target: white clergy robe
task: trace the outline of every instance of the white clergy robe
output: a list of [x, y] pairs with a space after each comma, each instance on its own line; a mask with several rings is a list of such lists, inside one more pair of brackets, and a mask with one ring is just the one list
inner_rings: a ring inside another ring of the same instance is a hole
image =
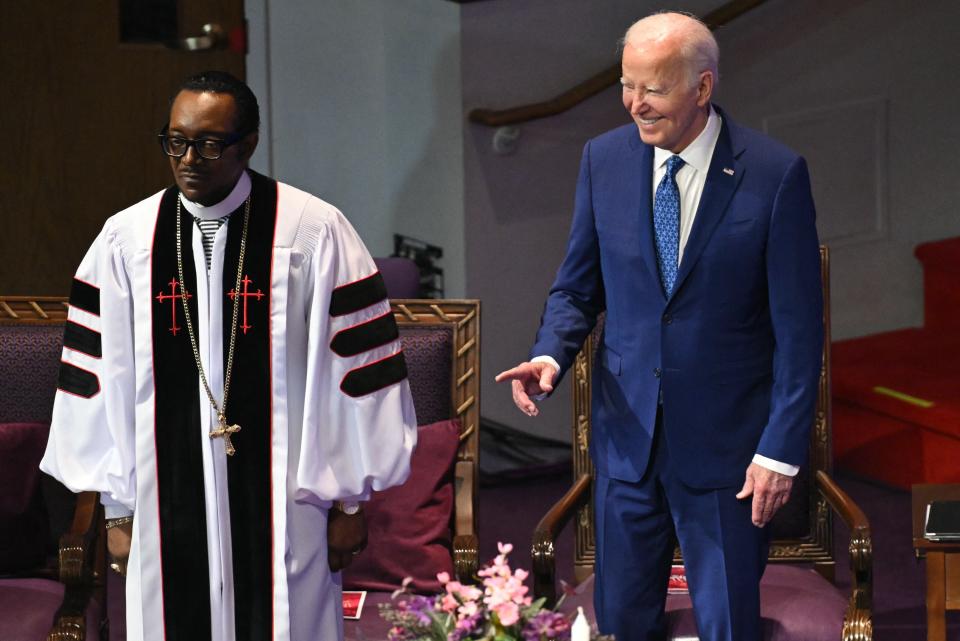
[[[326, 535], [327, 512], [334, 500], [366, 500], [371, 492], [402, 483], [409, 473], [409, 458], [416, 441], [416, 420], [397, 333], [382, 280], [364, 245], [339, 210], [306, 193], [249, 171], [227, 199], [234, 213], [215, 235], [208, 274], [200, 234], [186, 206], [180, 207], [184, 283], [179, 282], [175, 250], [176, 188], [160, 192], [110, 218], [82, 262], [74, 280], [50, 439], [40, 467], [74, 491], [99, 491], [110, 515], [134, 513], [133, 536], [126, 586], [128, 639], [135, 641], [293, 641], [342, 638], [340, 578], [328, 570]], [[234, 299], [239, 306], [227, 418], [242, 429], [231, 436], [237, 455], [226, 457], [224, 439], [208, 437], [218, 419], [200, 382], [184, 316], [182, 296], [187, 296], [202, 366], [216, 401], [222, 401]], [[241, 287], [235, 287], [246, 192], [252, 195]], [[215, 207], [198, 215], [224, 215]]]

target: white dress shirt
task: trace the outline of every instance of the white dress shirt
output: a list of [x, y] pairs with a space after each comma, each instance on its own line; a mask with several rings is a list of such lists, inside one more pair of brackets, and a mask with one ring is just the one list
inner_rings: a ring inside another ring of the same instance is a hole
[[[677, 171], [676, 179], [680, 195], [680, 233], [678, 253], [678, 264], [682, 264], [683, 255], [696, 215], [702, 195], [711, 161], [722, 127], [722, 119], [711, 106], [707, 122], [703, 130], [687, 147], [678, 154], [685, 164]], [[653, 163], [654, 170], [651, 196], [655, 198], [656, 188], [666, 174], [666, 161], [675, 154], [669, 150], [655, 147]], [[771, 459], [755, 453], [753, 462], [768, 469], [790, 476], [796, 476], [800, 467]], [[550, 364], [559, 372], [560, 368], [556, 359], [548, 355], [538, 355], [531, 362], [544, 362]], [[539, 400], [547, 395], [540, 395], [534, 399]]]

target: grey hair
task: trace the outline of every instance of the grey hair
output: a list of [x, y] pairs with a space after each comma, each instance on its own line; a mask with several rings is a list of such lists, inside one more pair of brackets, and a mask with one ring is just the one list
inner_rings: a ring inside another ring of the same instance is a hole
[[[669, 35], [680, 38], [679, 55], [685, 68], [688, 80], [691, 86], [696, 86], [701, 72], [706, 71], [712, 72], [715, 89], [719, 84], [719, 47], [709, 27], [693, 14], [677, 11], [659, 11], [634, 22], [618, 42], [618, 51], [622, 52], [627, 44], [635, 45], [639, 31], [649, 27], [652, 22], [663, 22], [662, 16], [678, 16], [687, 19], [679, 29], [671, 29]], [[661, 39], [669, 34], [663, 32], [656, 38]]]

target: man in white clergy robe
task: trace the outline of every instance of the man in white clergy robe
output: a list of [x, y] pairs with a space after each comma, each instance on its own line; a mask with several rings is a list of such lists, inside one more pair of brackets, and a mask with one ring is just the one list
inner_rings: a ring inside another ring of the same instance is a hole
[[170, 161], [176, 184], [109, 218], [79, 267], [73, 283], [51, 433], [41, 468], [75, 491], [99, 491], [105, 508], [113, 568], [126, 571], [127, 639], [147, 641], [327, 641], [342, 638], [341, 570], [366, 543], [366, 528], [361, 505], [372, 492], [404, 482], [416, 436], [416, 421], [400, 344], [382, 278], [356, 232], [336, 208], [307, 193], [252, 172], [247, 166], [258, 140], [259, 112], [255, 96], [244, 83], [223, 72], [206, 72], [187, 79], [175, 96], [159, 142]]

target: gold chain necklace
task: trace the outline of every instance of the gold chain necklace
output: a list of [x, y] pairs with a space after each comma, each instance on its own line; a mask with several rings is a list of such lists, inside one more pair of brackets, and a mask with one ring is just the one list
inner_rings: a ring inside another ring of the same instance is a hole
[[[184, 286], [181, 233], [181, 200], [178, 193], [176, 217], [176, 243], [178, 275], [180, 280], [182, 294], [181, 299], [183, 306], [186, 326], [199, 375], [211, 405], [218, 415], [218, 427], [210, 431], [209, 438], [223, 437], [226, 454], [232, 457], [236, 451], [231, 440], [231, 435], [241, 430], [239, 425], [227, 425], [226, 410], [234, 356], [240, 296], [235, 296], [233, 303], [233, 311], [227, 364], [224, 381], [223, 405], [218, 405], [213, 395], [204, 372], [187, 302], [186, 290]], [[240, 293], [251, 200], [249, 195], [245, 202], [242, 234], [236, 281], [235, 292]]]

